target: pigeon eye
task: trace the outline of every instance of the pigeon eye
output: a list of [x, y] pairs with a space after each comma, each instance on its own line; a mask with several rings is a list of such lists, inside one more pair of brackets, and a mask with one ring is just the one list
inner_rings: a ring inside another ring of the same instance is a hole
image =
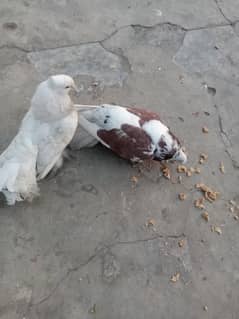
[[69, 89], [71, 87], [69, 86], [65, 86], [66, 89]]

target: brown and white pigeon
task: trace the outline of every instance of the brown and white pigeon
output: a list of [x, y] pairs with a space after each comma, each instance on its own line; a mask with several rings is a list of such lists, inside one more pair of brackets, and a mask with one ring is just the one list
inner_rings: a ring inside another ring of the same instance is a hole
[[96, 106], [74, 105], [79, 111], [79, 125], [75, 135], [72, 141], [71, 148], [76, 149], [92, 146], [99, 142], [114, 152], [119, 156], [132, 162], [139, 162], [143, 160], [151, 159], [160, 161], [165, 160], [172, 160], [179, 161], [183, 163], [187, 162], [187, 157], [177, 137], [171, 132], [167, 126], [162, 123], [158, 114], [148, 110], [132, 107], [124, 107], [116, 105], [106, 104]]

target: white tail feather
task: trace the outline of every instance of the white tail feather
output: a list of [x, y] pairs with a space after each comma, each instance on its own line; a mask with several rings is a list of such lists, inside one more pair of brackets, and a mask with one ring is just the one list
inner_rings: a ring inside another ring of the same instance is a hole
[[14, 205], [16, 201], [21, 201], [26, 200], [31, 201], [34, 197], [38, 195], [38, 189], [36, 179], [36, 171], [37, 147], [33, 145], [29, 139], [24, 134], [18, 133], [10, 145], [0, 157], [0, 190], [4, 195], [9, 206], [10, 205]]
[[100, 138], [97, 133], [97, 132], [99, 128], [96, 124], [89, 121], [83, 116], [80, 115], [79, 118], [79, 125], [81, 126], [90, 134], [96, 139], [102, 143], [102, 144], [108, 148], [109, 148], [109, 145], [107, 144], [102, 140]]

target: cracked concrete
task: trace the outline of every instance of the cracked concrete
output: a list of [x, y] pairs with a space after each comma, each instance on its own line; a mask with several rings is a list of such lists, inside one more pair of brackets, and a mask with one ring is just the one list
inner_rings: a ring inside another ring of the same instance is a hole
[[[53, 42], [55, 46], [68, 45], [80, 40], [81, 42], [92, 41], [98, 41], [115, 30], [125, 25], [136, 24], [140, 24], [150, 26], [160, 22], [170, 22], [178, 24], [188, 28], [201, 26], [210, 23], [221, 23], [224, 19], [219, 12], [215, 3], [211, 0], [203, 0], [200, 6], [196, 6], [190, 1], [185, 1], [181, 3], [180, 7], [177, 6], [177, 0], [162, 0], [159, 2], [155, 0], [147, 1], [135, 1], [131, 0], [118, 2], [106, 0], [102, 1], [94, 0], [89, 4], [75, 0], [65, 1], [41, 1], [15, 0], [10, 2], [7, 0], [2, 0], [0, 15], [3, 27], [0, 43], [0, 47], [4, 44], [14, 44], [29, 49], [39, 49], [43, 46], [52, 47]], [[97, 14], [97, 9], [100, 9], [100, 15]], [[51, 19], [47, 18], [50, 13]]]
[[[192, 270], [190, 258], [188, 252], [188, 248], [187, 241], [183, 235], [170, 237], [170, 236], [165, 237], [159, 236], [142, 240], [138, 240], [125, 242], [117, 242], [109, 247], [98, 251], [94, 254], [85, 262], [74, 268], [69, 269], [63, 277], [56, 284], [53, 290], [46, 296], [35, 303], [31, 303], [28, 309], [28, 316], [30, 313], [34, 316], [37, 311], [36, 308], [42, 304], [48, 302], [59, 294], [59, 290], [62, 291], [61, 286], [67, 285], [67, 280], [70, 276], [80, 278], [76, 281], [82, 283], [86, 280], [89, 286], [91, 284], [91, 280], [88, 274], [88, 270], [85, 271], [86, 266], [90, 267], [96, 263], [98, 271], [102, 272], [102, 276], [106, 285], [111, 285], [114, 281], [118, 280], [127, 269], [131, 269], [129, 274], [133, 277], [143, 276], [143, 281], [145, 281], [146, 289], [143, 294], [148, 291], [147, 287], [152, 288], [149, 290], [157, 290], [157, 286], [154, 279], [159, 280], [161, 276], [165, 273], [169, 275], [176, 271], [180, 271], [182, 277], [181, 278], [185, 284], [190, 282], [190, 274]], [[129, 256], [132, 249], [144, 252], [143, 254], [155, 256], [155, 263], [150, 263], [150, 257], [142, 258], [139, 253], [138, 258], [132, 262], [126, 258], [122, 258], [124, 255]], [[185, 241], [183, 249], [180, 248], [177, 243], [180, 238]], [[102, 311], [101, 315], [102, 317], [105, 312], [106, 316], [111, 316], [107, 309]], [[127, 263], [120, 264], [118, 260], [125, 260]], [[100, 267], [98, 266], [102, 256], [102, 263]], [[125, 247], [129, 245], [129, 249]]]
[[[205, 75], [206, 72], [214, 73], [218, 76], [233, 78], [237, 81], [238, 75], [235, 68], [238, 66], [238, 58], [236, 53], [239, 47], [239, 38], [234, 34], [233, 29], [229, 26], [225, 26], [216, 28], [200, 30], [190, 31], [186, 35], [182, 46], [175, 56], [175, 62], [184, 67], [189, 73], [196, 73], [200, 75]], [[197, 50], [200, 46], [201, 50]]]
[[227, 23], [230, 23], [231, 25], [232, 22], [225, 14], [221, 6], [221, 2], [220, 4], [219, 0], [214, 0], [216, 4], [218, 9], [225, 20], [229, 22]]
[[237, 21], [239, 18], [239, 6], [238, 2], [234, 2], [233, 0], [225, 1], [227, 0], [214, 0], [216, 3], [218, 8], [222, 15], [225, 19], [226, 20], [230, 22]]
[[[238, 261], [239, 239], [238, 209], [229, 210], [227, 201], [232, 200], [239, 206], [239, 163], [238, 58], [239, 14], [237, 0], [205, 0], [198, 2], [188, 0], [132, 1], [88, 1], [66, 0], [52, 1], [2, 0], [0, 4], [1, 31], [0, 48], [0, 97], [2, 102], [0, 112], [0, 151], [4, 150], [16, 132], [21, 119], [28, 108], [35, 87], [42, 79], [55, 72], [65, 72], [75, 77], [81, 93], [73, 98], [81, 104], [111, 102], [124, 105], [143, 106], [159, 112], [164, 120], [183, 141], [189, 154], [189, 167], [199, 166], [198, 157], [201, 152], [208, 154], [208, 161], [200, 166], [201, 174], [188, 177], [182, 175], [182, 184], [176, 183], [177, 175], [175, 165], [170, 164], [172, 181], [164, 179], [156, 163], [151, 171], [143, 170], [140, 175], [138, 170], [100, 146], [78, 152], [75, 159], [67, 162], [55, 178], [40, 183], [41, 197], [31, 204], [20, 203], [15, 207], [8, 207], [0, 201], [0, 319], [66, 319], [91, 318], [106, 319], [137, 318], [164, 319], [238, 318], [239, 280]], [[194, 188], [194, 184], [202, 182], [221, 192], [219, 198], [214, 204], [205, 203], [210, 219], [207, 224], [192, 202], [201, 196]], [[221, 236], [211, 230], [211, 226], [219, 226], [223, 232]], [[178, 201], [180, 191], [188, 195], [185, 201]], [[219, 171], [220, 161], [225, 165], [225, 175]], [[180, 279], [174, 284], [170, 278], [178, 273]], [[131, 180], [132, 176], [138, 176], [138, 182], [135, 186]], [[210, 133], [202, 134], [202, 126], [208, 127]], [[147, 226], [152, 218], [154, 225]]]
[[74, 77], [78, 77], [80, 78], [84, 76], [92, 77], [97, 81], [101, 82], [102, 85], [114, 86], [115, 85], [122, 85], [124, 80], [126, 79], [130, 70], [129, 64], [123, 58], [105, 50], [99, 43], [94, 43], [92, 44], [86, 44], [77, 46], [40, 51], [30, 53], [27, 55], [30, 61], [42, 76], [49, 76], [52, 74], [70, 74]]

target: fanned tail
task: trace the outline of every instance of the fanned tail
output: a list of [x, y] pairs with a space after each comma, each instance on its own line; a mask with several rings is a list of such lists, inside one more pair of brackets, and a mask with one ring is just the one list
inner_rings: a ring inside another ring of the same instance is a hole
[[34, 197], [38, 196], [39, 192], [36, 180], [36, 171], [37, 147], [33, 145], [29, 139], [25, 136], [23, 134], [19, 133], [5, 151], [0, 157], [0, 190], [4, 195], [6, 199], [8, 205], [14, 205], [17, 201], [21, 201], [26, 200], [31, 201]]

